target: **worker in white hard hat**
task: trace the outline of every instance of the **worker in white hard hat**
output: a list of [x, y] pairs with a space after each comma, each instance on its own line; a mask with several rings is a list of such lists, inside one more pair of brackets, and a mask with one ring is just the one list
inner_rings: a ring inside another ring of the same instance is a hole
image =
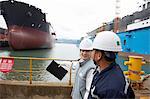
[[[80, 58], [78, 63], [79, 63], [76, 67], [76, 73], [75, 80], [72, 92], [72, 99], [83, 99], [86, 91], [86, 79], [88, 78], [88, 74], [92, 74], [89, 72], [93, 72], [94, 71], [96, 67], [92, 59], [91, 58], [91, 53], [93, 48], [92, 47], [92, 40], [88, 39], [89, 38], [84, 38], [81, 42], [79, 46], [80, 52]], [[90, 88], [89, 89], [90, 91]]]
[[119, 65], [115, 62], [116, 56], [118, 52], [122, 51], [121, 42], [119, 37], [116, 33], [109, 31], [102, 31], [104, 32], [100, 32], [95, 38], [93, 42], [93, 49], [92, 56], [93, 60], [97, 67], [93, 74], [94, 74], [88, 97], [88, 99], [120, 99], [135, 98], [134, 92], [133, 91], [126, 79]]

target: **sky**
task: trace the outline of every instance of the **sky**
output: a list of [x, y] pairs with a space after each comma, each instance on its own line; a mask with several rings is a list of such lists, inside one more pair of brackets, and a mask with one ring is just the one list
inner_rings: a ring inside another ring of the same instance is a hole
[[[112, 21], [115, 17], [116, 16], [115, 13], [116, 0], [18, 0], [16, 1], [21, 1], [35, 6], [41, 9], [44, 13], [48, 13], [46, 15], [47, 21], [51, 23], [54, 29], [57, 38], [76, 39], [80, 39], [81, 37], [86, 35], [86, 33], [91, 31], [101, 26], [103, 24], [101, 23]], [[118, 3], [120, 7], [119, 10], [119, 16], [121, 17], [134, 12], [137, 10], [137, 2], [138, 2], [142, 0], [120, 0], [120, 2]]]

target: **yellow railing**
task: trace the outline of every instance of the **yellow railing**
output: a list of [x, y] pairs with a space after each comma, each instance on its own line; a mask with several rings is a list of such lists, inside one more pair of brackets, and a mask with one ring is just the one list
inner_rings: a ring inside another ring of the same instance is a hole
[[[29, 74], [30, 72], [29, 77], [29, 81], [31, 85], [32, 83], [32, 77], [33, 69], [32, 71], [33, 67], [32, 65], [33, 65], [32, 61], [33, 63], [33, 60], [40, 60], [44, 61], [49, 60], [64, 61], [68, 61], [72, 63], [71, 64], [69, 71], [70, 69], [69, 80], [69, 85], [71, 85], [72, 81], [71, 83], [72, 76], [71, 78], [72, 72], [72, 66], [74, 61], [78, 61], [76, 60], [71, 60], [65, 59], [51, 58], [42, 58], [28, 57], [1, 57], [0, 55], [0, 58], [9, 58], [10, 59], [11, 58], [19, 60], [28, 60], [29, 62]], [[27, 71], [21, 70], [13, 70], [16, 72], [25, 72]]]

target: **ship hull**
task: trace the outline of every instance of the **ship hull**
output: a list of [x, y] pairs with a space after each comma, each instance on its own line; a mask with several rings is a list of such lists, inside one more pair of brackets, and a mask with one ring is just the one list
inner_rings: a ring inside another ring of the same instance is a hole
[[46, 48], [51, 48], [53, 45], [53, 38], [50, 29], [51, 24], [50, 23], [46, 21], [46, 14], [42, 12], [42, 10], [36, 7], [26, 3], [12, 0], [7, 0], [9, 1], [4, 1], [0, 2], [0, 10], [1, 10], [0, 14], [3, 15], [4, 18], [8, 29], [6, 34], [8, 35], [8, 41], [11, 48], [15, 50], [33, 49]]
[[124, 52], [130, 53], [134, 53], [146, 55], [150, 55], [150, 45], [149, 47], [150, 43], [150, 39], [149, 41], [150, 35], [150, 27], [143, 27], [145, 28], [141, 28], [137, 29], [124, 32], [121, 32], [117, 33], [121, 40], [123, 51]]
[[11, 25], [13, 26], [9, 26], [8, 29], [8, 41], [10, 46], [15, 50], [33, 49], [44, 48], [51, 48], [53, 45], [53, 40], [50, 34], [46, 32], [40, 31], [39, 30], [27, 27], [22, 27], [15, 25]]

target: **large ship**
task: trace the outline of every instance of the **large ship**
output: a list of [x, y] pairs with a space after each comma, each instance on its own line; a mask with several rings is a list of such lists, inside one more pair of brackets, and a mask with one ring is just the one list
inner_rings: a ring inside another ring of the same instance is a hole
[[1, 1], [0, 4], [0, 15], [2, 15], [3, 16], [6, 23], [8, 29], [7, 29], [5, 34], [7, 34], [8, 38], [8, 42], [10, 47], [15, 50], [33, 49], [44, 48], [51, 48], [53, 45], [53, 37], [51, 33], [50, 32], [50, 28], [51, 24], [46, 21], [46, 14], [41, 11], [41, 9], [37, 8], [36, 7], [23, 2], [16, 1], [12, 0], [8, 0], [6, 1]]
[[[130, 15], [125, 16], [121, 18], [118, 18], [117, 25], [118, 23], [117, 30], [117, 34], [120, 36], [122, 44], [123, 49], [123, 53], [121, 54], [128, 55], [144, 55], [150, 62], [150, 0], [143, 0], [143, 2], [139, 2], [138, 7], [138, 11], [137, 11]], [[105, 30], [108, 31], [114, 31], [115, 25], [115, 21], [116, 19], [115, 19], [110, 22], [106, 23], [105, 23], [101, 26], [94, 30], [88, 33], [89, 37], [93, 39], [96, 35], [98, 33]]]

